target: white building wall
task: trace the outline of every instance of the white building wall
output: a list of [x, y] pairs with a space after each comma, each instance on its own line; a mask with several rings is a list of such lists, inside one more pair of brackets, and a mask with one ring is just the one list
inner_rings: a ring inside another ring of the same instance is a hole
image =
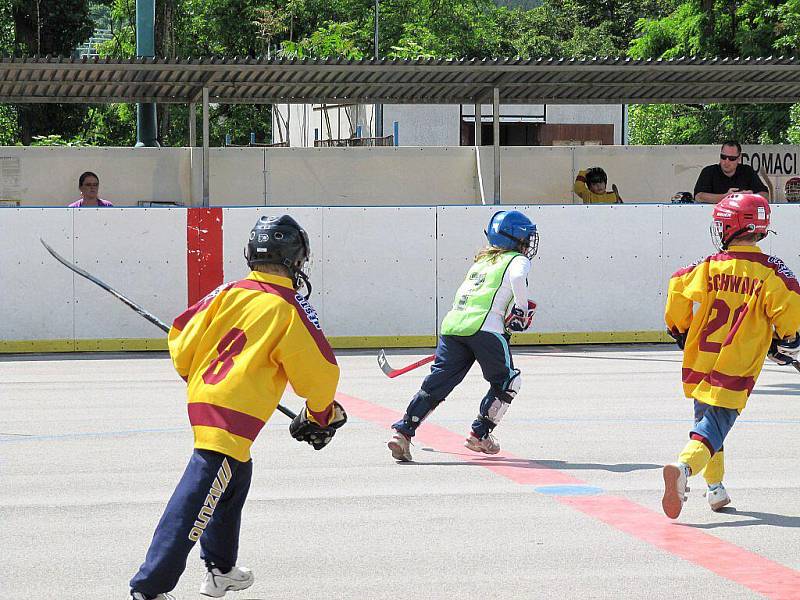
[[460, 146], [460, 131], [459, 124], [460, 114], [458, 105], [396, 105], [384, 105], [384, 135], [390, 135], [393, 131], [393, 122], [398, 121], [398, 134], [399, 146]]
[[[462, 114], [469, 120], [474, 120], [474, 105], [429, 105], [385, 104], [384, 109], [384, 135], [392, 134], [394, 121], [398, 122], [400, 146], [458, 146], [460, 142], [460, 122]], [[623, 140], [623, 105], [525, 105], [500, 103], [500, 118], [505, 122], [523, 121], [556, 124], [614, 124], [614, 144], [621, 144]], [[328, 125], [322, 117], [321, 105], [277, 104], [273, 116], [273, 142], [286, 141], [285, 135], [281, 138], [281, 130], [287, 117], [289, 122], [289, 142], [292, 147], [314, 147], [314, 128], [321, 139], [328, 139]], [[343, 109], [329, 108], [332, 138], [345, 138], [355, 135], [355, 126], [362, 125], [362, 138], [375, 136], [374, 121], [374, 104], [357, 106], [358, 118], [351, 111], [352, 131], [346, 118], [337, 113]], [[491, 122], [493, 110], [492, 104], [482, 104], [482, 122]]]

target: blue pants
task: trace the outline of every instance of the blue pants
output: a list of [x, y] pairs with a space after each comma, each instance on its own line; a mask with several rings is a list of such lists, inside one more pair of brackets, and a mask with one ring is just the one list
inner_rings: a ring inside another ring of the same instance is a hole
[[391, 426], [396, 430], [411, 437], [422, 422], [452, 391], [464, 378], [472, 366], [477, 361], [482, 371], [483, 376], [490, 384], [489, 390], [482, 400], [478, 416], [472, 425], [473, 432], [479, 437], [486, 437], [496, 424], [487, 418], [489, 408], [494, 400], [501, 396], [511, 380], [518, 373], [514, 368], [507, 337], [496, 333], [479, 331], [471, 336], [440, 336], [430, 374], [425, 378], [419, 391], [412, 399], [403, 418]]
[[689, 435], [695, 434], [703, 437], [711, 447], [712, 454], [723, 450], [723, 444], [725, 438], [733, 426], [739, 414], [739, 410], [726, 408], [710, 405], [694, 400], [695, 425]]
[[236, 565], [242, 509], [249, 490], [252, 473], [252, 461], [240, 462], [217, 452], [195, 449], [182, 477], [171, 497], [157, 526], [144, 563], [130, 582], [131, 589], [152, 596], [171, 591], [176, 585], [185, 568], [188, 555], [198, 538], [201, 545], [201, 557], [209, 568], [213, 565], [225, 573]]

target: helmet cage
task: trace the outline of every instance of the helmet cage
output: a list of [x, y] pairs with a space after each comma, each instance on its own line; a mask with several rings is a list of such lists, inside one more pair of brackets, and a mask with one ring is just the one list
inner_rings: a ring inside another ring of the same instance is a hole
[[488, 229], [484, 232], [490, 245], [497, 248], [508, 250], [517, 251], [531, 259], [537, 254], [539, 237], [536, 225], [526, 216], [518, 211], [498, 211], [490, 218]]

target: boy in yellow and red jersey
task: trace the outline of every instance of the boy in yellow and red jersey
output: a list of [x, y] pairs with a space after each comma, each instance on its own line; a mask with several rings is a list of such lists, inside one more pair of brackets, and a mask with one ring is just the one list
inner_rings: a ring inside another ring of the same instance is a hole
[[[336, 359], [320, 327], [316, 314], [307, 299], [312, 288], [303, 270], [309, 255], [308, 235], [290, 216], [261, 217], [251, 232], [244, 255], [252, 272], [244, 279], [221, 286], [175, 319], [168, 338], [170, 354], [177, 372], [188, 384], [188, 412], [195, 439], [193, 455], [159, 522], [144, 563], [129, 583], [134, 600], [169, 599], [186, 565], [187, 556], [197, 540], [208, 571], [200, 587], [201, 595], [218, 598], [230, 591], [246, 589], [254, 582], [251, 570], [236, 566], [241, 515], [252, 477], [250, 446], [277, 406], [288, 381], [299, 396], [306, 398], [306, 404], [289, 426], [292, 436], [321, 450], [346, 421], [344, 410], [334, 399], [339, 373]], [[304, 286], [309, 290], [305, 297], [295, 291]]]
[[684, 351], [682, 378], [685, 395], [694, 400], [695, 425], [677, 463], [666, 465], [663, 470], [665, 489], [661, 507], [669, 518], [678, 518], [685, 498], [688, 477], [702, 472], [708, 485], [707, 498], [712, 510], [719, 510], [731, 501], [722, 483], [724, 471], [723, 442], [745, 405], [763, 366], [765, 355], [781, 365], [791, 364], [800, 349], [800, 283], [779, 258], [763, 254], [756, 244], [768, 234], [771, 207], [762, 196], [750, 194], [732, 194], [723, 198], [714, 208], [711, 232], [715, 245], [720, 252], [675, 273], [670, 280], [665, 315], [668, 330]]

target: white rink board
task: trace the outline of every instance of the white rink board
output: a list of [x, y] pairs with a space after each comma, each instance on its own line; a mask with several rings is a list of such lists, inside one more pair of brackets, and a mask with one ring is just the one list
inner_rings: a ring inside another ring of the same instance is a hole
[[250, 231], [260, 216], [289, 214], [305, 229], [309, 237], [311, 256], [306, 273], [309, 277], [312, 285], [312, 293], [310, 301], [317, 313], [324, 331], [329, 336], [324, 309], [325, 274], [322, 260], [323, 238], [323, 209], [311, 207], [270, 207], [259, 208], [237, 208], [223, 209], [223, 259], [224, 281], [231, 281], [244, 278], [249, 272], [243, 253]]
[[800, 207], [793, 205], [773, 205], [770, 229], [775, 231], [777, 235], [772, 234], [766, 239], [770, 242], [768, 246], [762, 244], [763, 250], [783, 260], [788, 267], [797, 275], [800, 271]]
[[74, 329], [73, 306], [74, 279], [72, 273], [57, 262], [40, 243], [39, 238], [43, 239], [69, 261], [72, 257], [72, 227], [73, 209], [15, 209], [5, 208], [0, 213], [0, 228], [3, 250], [0, 254], [0, 305], [3, 311], [3, 317], [0, 321], [0, 340], [72, 339]]
[[[241, 251], [259, 214], [292, 214], [309, 233], [312, 253], [310, 275], [314, 288], [312, 299], [328, 337], [434, 336], [475, 254], [485, 243], [484, 230], [490, 216], [499, 208], [517, 208], [535, 219], [542, 237], [529, 280], [531, 297], [540, 303], [533, 333], [661, 332], [667, 279], [675, 270], [715, 252], [708, 231], [711, 209], [708, 205], [567, 205], [559, 206], [309, 207], [232, 208], [223, 210], [224, 280], [239, 279], [248, 273]], [[186, 213], [183, 209], [10, 209], [0, 210], [0, 230], [7, 245], [0, 257], [0, 297], [6, 318], [0, 320], [0, 342], [92, 340], [159, 339], [163, 334], [106, 292], [71, 273], [48, 255], [38, 242], [40, 235], [64, 256], [116, 288], [168, 324], [187, 304]], [[762, 249], [783, 259], [792, 270], [800, 270], [800, 245], [794, 232], [800, 231], [800, 206], [773, 205], [773, 229], [779, 233], [763, 242]]]
[[[114, 209], [76, 209], [74, 219], [74, 262], [144, 308], [169, 325], [175, 317], [185, 310], [187, 301], [186, 234], [186, 211], [182, 209], [155, 208], [151, 209]], [[77, 278], [75, 286], [75, 339], [158, 338], [167, 335], [101, 288], [82, 278]]]
[[371, 207], [367, 208], [325, 208], [323, 253], [324, 269], [325, 332], [331, 336], [385, 336], [434, 335], [436, 330], [436, 207]]
[[[661, 219], [659, 206], [565, 206], [510, 206], [501, 208], [521, 210], [534, 220], [540, 233], [539, 251], [533, 262], [529, 282], [529, 293], [538, 305], [535, 326], [536, 333], [660, 330], [662, 304], [660, 270]], [[439, 207], [438, 287], [438, 323], [451, 307], [455, 291], [462, 281], [476, 251], [487, 242], [483, 233], [496, 207]]]
[[[675, 272], [680, 269], [717, 252], [713, 244], [710, 233], [710, 224], [713, 205], [670, 204], [662, 206], [663, 232], [663, 254], [661, 278], [663, 291], [666, 292], [669, 277]], [[762, 250], [768, 251], [767, 244], [762, 244]]]
[[526, 211], [536, 222], [541, 232], [539, 251], [533, 266], [531, 279], [536, 291], [533, 297], [540, 305], [536, 318], [538, 332], [636, 331], [661, 329], [663, 299], [659, 265], [661, 253], [661, 207], [642, 205], [625, 206], [613, 205], [591, 206], [575, 205], [571, 206], [531, 207]]

